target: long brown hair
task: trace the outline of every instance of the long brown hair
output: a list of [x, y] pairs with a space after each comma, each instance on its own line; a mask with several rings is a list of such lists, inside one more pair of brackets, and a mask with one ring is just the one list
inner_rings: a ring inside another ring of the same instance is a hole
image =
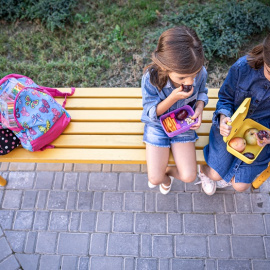
[[270, 34], [268, 34], [268, 36], [264, 39], [263, 43], [260, 44], [254, 47], [248, 54], [248, 55], [247, 59], [248, 63], [252, 68], [257, 69], [261, 68], [264, 64], [265, 62], [270, 68]]
[[149, 72], [150, 74], [150, 82], [160, 90], [165, 86], [168, 80], [168, 72], [175, 72], [181, 74], [192, 74], [199, 70], [203, 66], [204, 62], [204, 54], [202, 44], [195, 31], [187, 26], [181, 26], [169, 29], [161, 34], [159, 38], [156, 50], [152, 54], [152, 61], [154, 61], [144, 68], [144, 73]]

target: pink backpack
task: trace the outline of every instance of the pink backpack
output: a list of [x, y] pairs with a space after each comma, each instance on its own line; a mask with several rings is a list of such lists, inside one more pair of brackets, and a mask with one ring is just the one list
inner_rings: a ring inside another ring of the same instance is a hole
[[[65, 109], [66, 97], [73, 95], [75, 91], [75, 88], [71, 88], [71, 93], [63, 93], [56, 89], [37, 85], [29, 78], [25, 76], [16, 74], [10, 74], [0, 80], [0, 121], [3, 127], [12, 130], [16, 136], [20, 139], [22, 146], [29, 151], [38, 151], [53, 147], [50, 143], [58, 137], [64, 130], [72, 119]], [[65, 97], [64, 105], [60, 105], [53, 97], [57, 97]]]

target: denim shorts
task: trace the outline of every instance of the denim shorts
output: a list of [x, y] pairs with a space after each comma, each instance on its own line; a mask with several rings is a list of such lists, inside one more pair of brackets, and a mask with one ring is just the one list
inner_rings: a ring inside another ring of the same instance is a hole
[[144, 143], [159, 147], [169, 147], [174, 143], [179, 143], [195, 142], [198, 138], [198, 136], [194, 130], [189, 130], [186, 132], [180, 134], [173, 137], [170, 137], [166, 134], [161, 126], [154, 126], [145, 124], [144, 130], [143, 141]]

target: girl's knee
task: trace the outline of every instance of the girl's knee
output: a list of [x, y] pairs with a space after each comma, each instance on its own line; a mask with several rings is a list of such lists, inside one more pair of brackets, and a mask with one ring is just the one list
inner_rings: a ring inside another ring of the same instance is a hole
[[150, 182], [151, 183], [154, 185], [158, 185], [162, 183], [164, 180], [165, 175], [164, 175], [161, 177], [157, 175], [149, 175], [148, 173], [148, 179]]
[[180, 178], [183, 182], [188, 183], [194, 182], [195, 181], [197, 177], [197, 173], [195, 172], [190, 172], [192, 173], [187, 173], [182, 175]]
[[243, 192], [250, 188], [251, 184], [239, 183], [233, 183], [233, 187], [236, 191], [241, 192]]

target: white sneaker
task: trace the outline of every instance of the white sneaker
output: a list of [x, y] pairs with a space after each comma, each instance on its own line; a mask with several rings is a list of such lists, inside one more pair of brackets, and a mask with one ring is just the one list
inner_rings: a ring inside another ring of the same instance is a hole
[[[171, 189], [172, 184], [174, 179], [172, 176], [169, 176], [171, 180], [171, 182], [169, 186], [164, 185], [163, 183], [159, 185], [160, 192], [165, 195], [169, 193]], [[165, 188], [167, 189], [164, 189]]]
[[148, 187], [151, 188], [155, 188], [157, 185], [152, 184], [149, 180], [148, 183]]
[[199, 174], [198, 175], [201, 180], [202, 181], [200, 181], [194, 184], [196, 185], [201, 183], [202, 184], [202, 188], [207, 195], [209, 195], [209, 196], [214, 194], [216, 190], [216, 181], [214, 181], [212, 180], [199, 170]]
[[223, 188], [227, 187], [232, 186], [232, 183], [230, 182], [226, 182], [226, 181], [222, 179], [223, 180], [217, 181], [216, 182], [216, 188]]

